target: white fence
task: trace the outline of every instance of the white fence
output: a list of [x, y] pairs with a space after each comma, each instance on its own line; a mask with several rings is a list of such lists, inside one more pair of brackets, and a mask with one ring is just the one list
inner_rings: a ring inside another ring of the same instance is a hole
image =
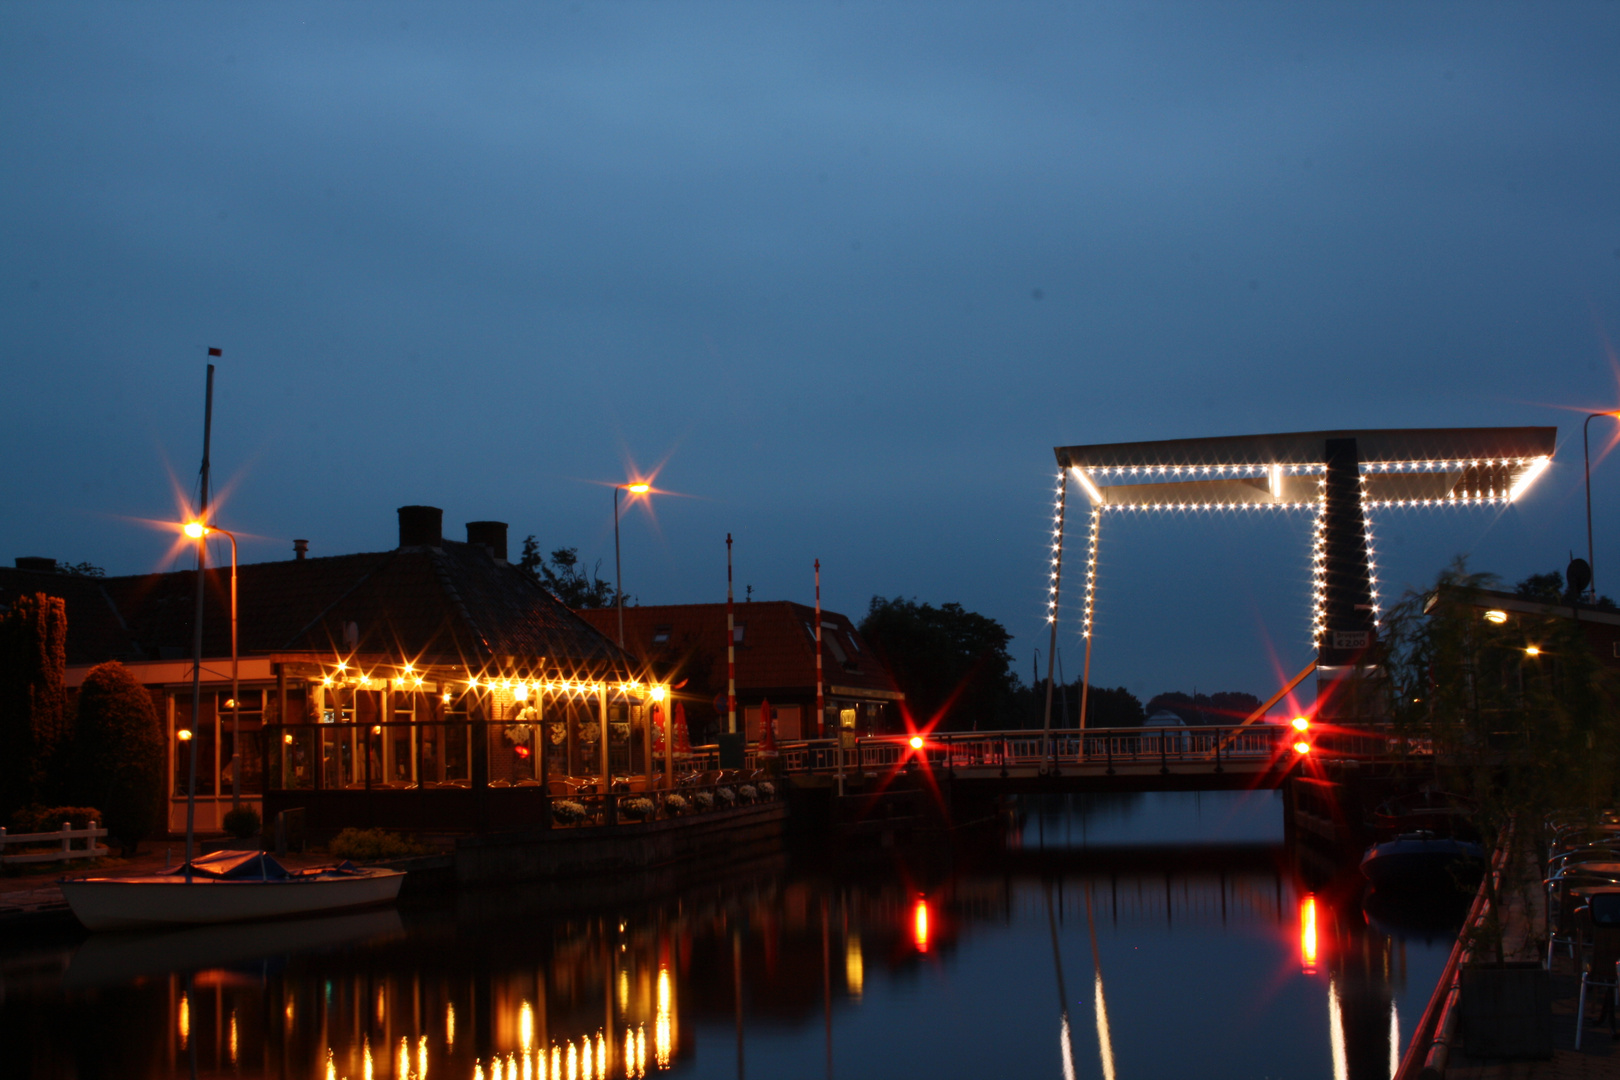
[[[106, 828], [97, 828], [97, 821], [91, 821], [88, 828], [74, 830], [69, 822], [63, 822], [60, 830], [53, 832], [18, 834], [9, 834], [4, 827], [0, 827], [0, 865], [53, 862], [77, 859], [102, 857], [109, 853], [109, 848], [97, 844], [98, 840], [108, 835]], [[59, 842], [60, 846], [52, 850], [7, 854], [7, 848]], [[85, 840], [83, 848], [73, 848], [72, 840]]]

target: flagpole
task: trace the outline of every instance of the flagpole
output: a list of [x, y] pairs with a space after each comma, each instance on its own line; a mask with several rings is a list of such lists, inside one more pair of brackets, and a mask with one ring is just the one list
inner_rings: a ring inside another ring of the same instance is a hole
[[[193, 858], [195, 833], [195, 807], [198, 735], [201, 716], [200, 667], [202, 655], [206, 564], [206, 530], [197, 539], [197, 567], [194, 614], [191, 735], [189, 739], [185, 860], [188, 868], [186, 878], [189, 883], [191, 877], [189, 868]], [[211, 362], [207, 367], [204, 444], [200, 476], [200, 499], [198, 521], [206, 524], [208, 511], [210, 467], [211, 418], [215, 366]], [[210, 349], [211, 355], [218, 355], [217, 351]]]

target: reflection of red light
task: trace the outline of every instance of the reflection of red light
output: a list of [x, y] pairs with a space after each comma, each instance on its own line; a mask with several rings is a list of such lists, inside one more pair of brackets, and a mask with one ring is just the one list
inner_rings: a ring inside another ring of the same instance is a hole
[[530, 756], [530, 751], [528, 747], [524, 746], [518, 746], [514, 748], [516, 756], [520, 758], [526, 758]]
[[926, 899], [919, 897], [914, 908], [914, 941], [919, 952], [927, 952], [929, 943], [929, 912]]
[[1316, 898], [1312, 895], [1308, 895], [1301, 901], [1300, 912], [1301, 954], [1303, 970], [1307, 973], [1314, 973], [1317, 967], [1318, 946], [1317, 929], [1317, 913]]

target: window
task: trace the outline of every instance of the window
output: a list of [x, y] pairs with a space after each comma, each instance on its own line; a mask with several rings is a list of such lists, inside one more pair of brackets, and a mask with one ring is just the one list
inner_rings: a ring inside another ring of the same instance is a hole
[[734, 624], [733, 628], [732, 641], [734, 645], [739, 645], [744, 642], [746, 627], [746, 623], [739, 622]]
[[652, 643], [660, 645], [668, 643], [671, 635], [672, 625], [664, 625], [655, 626], [652, 637]]
[[848, 658], [847, 654], [841, 645], [836, 634], [823, 633], [823, 642], [838, 663], [843, 664], [847, 662]]

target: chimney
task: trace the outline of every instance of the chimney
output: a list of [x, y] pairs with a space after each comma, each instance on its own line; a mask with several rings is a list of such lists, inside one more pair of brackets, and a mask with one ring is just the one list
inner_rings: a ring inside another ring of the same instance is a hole
[[466, 522], [467, 543], [481, 545], [487, 549], [494, 560], [503, 564], [507, 562], [507, 523], [494, 521]]
[[398, 508], [399, 526], [399, 544], [400, 548], [415, 547], [428, 547], [437, 548], [442, 546], [442, 521], [443, 511], [439, 508], [427, 506], [407, 506]]
[[294, 539], [293, 543], [295, 555], [295, 559], [301, 561], [307, 558], [309, 540], [305, 539]]
[[[58, 568], [55, 558], [41, 557], [16, 557], [14, 561], [16, 569], [43, 573], [56, 573]], [[503, 533], [502, 545], [504, 550], [504, 531]]]

